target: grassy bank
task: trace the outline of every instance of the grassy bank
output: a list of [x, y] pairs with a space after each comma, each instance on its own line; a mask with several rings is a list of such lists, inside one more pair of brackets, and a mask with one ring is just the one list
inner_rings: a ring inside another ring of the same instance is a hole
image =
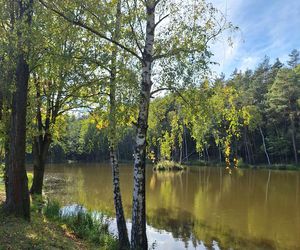
[[[28, 222], [20, 218], [16, 218], [13, 216], [8, 216], [3, 209], [3, 204], [5, 200], [5, 193], [3, 179], [0, 177], [0, 250], [9, 249], [75, 249], [117, 249], [117, 239], [108, 232], [108, 225], [93, 219], [90, 213], [61, 218], [59, 215], [60, 207], [58, 203], [54, 202], [48, 202], [40, 211], [39, 199], [32, 200], [31, 211], [31, 221]], [[30, 186], [32, 182], [32, 175], [28, 174], [29, 184]]]
[[102, 249], [118, 249], [118, 241], [116, 237], [110, 234], [108, 228], [109, 224], [100, 216], [95, 216], [97, 214], [86, 211], [81, 211], [67, 215], [62, 216], [60, 210], [60, 206], [58, 202], [51, 201], [46, 204], [43, 209], [43, 213], [47, 219], [60, 224], [64, 227], [70, 229], [77, 238], [83, 239], [96, 246]]
[[[62, 227], [59, 224], [51, 222], [42, 215], [36, 212], [31, 212], [31, 222], [29, 223], [20, 218], [16, 218], [12, 216], [8, 216], [4, 213], [2, 208], [0, 206], [0, 249], [70, 249], [92, 249], [92, 247], [87, 243], [76, 238], [72, 231]], [[2, 202], [5, 197], [2, 196]]]

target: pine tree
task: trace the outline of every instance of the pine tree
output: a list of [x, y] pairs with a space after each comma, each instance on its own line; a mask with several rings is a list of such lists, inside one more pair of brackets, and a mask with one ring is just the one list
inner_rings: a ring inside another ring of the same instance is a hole
[[289, 54], [290, 60], [287, 62], [288, 64], [291, 68], [295, 68], [299, 63], [300, 59], [300, 54], [298, 50], [296, 49], [295, 49]]

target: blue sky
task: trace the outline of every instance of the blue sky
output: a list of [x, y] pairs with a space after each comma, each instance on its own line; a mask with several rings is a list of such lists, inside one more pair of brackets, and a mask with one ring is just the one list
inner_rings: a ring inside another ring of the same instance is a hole
[[265, 55], [269, 56], [272, 62], [278, 57], [284, 63], [288, 60], [288, 54], [295, 48], [300, 50], [300, 0], [212, 0], [210, 1], [228, 17], [226, 18], [241, 29], [233, 35], [233, 47], [230, 47], [226, 41], [226, 35], [220, 38], [219, 42], [213, 46], [214, 60], [221, 64], [213, 69], [218, 73], [224, 72], [228, 78], [235, 68], [242, 70], [246, 70], [247, 68], [254, 69], [260, 61], [261, 62]]

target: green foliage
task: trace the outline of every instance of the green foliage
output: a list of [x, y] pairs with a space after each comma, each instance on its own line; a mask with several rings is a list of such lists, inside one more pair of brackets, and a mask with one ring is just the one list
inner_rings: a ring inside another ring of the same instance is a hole
[[153, 168], [154, 171], [181, 171], [186, 169], [186, 166], [184, 166], [176, 162], [167, 160], [162, 160], [164, 161], [159, 161]]
[[[32, 211], [31, 216], [31, 222], [29, 223], [21, 218], [17, 218], [12, 216], [8, 216], [2, 211], [2, 207], [0, 204], [0, 249], [72, 249], [76, 250], [87, 249], [91, 249], [96, 248], [89, 243], [79, 240], [74, 237], [70, 237], [71, 232], [64, 229], [54, 221], [50, 221], [45, 218], [42, 214]], [[2, 198], [0, 194], [0, 199]], [[0, 187], [1, 190], [1, 184]]]
[[118, 249], [118, 243], [117, 238], [109, 233], [108, 229], [108, 225], [102, 217], [97, 218], [90, 212], [80, 212], [76, 215], [64, 216], [62, 217], [60, 214], [60, 204], [56, 201], [48, 201], [46, 205], [43, 210], [44, 215], [48, 218], [65, 224], [76, 236], [80, 238], [88, 241], [95, 244], [103, 249]]
[[[284, 67], [277, 59], [273, 65], [265, 58], [255, 71], [235, 72], [230, 79], [219, 78], [213, 81], [203, 80], [198, 86], [172, 92], [156, 98], [150, 104], [147, 152], [149, 160], [156, 162], [163, 159], [177, 161], [184, 160], [185, 156], [195, 150], [204, 161], [222, 161], [226, 158], [229, 165], [234, 165], [234, 159], [242, 158], [245, 164], [265, 163], [266, 159], [262, 138], [261, 131], [265, 140], [266, 149], [271, 158], [271, 162], [292, 162], [293, 154], [292, 134], [294, 134], [296, 147], [299, 143], [299, 111], [300, 107], [299, 88], [299, 66], [293, 69]], [[59, 145], [63, 150], [67, 158], [74, 160], [89, 160], [96, 161], [108, 159], [108, 142], [109, 134], [107, 108], [105, 104], [102, 109], [97, 109], [97, 112], [79, 117], [63, 116], [65, 123], [61, 123], [60, 128], [62, 132], [60, 140], [55, 142], [54, 146]], [[123, 122], [120, 118], [117, 132], [120, 157], [127, 160], [132, 159], [133, 139], [134, 130], [129, 122]], [[133, 106], [129, 105], [128, 110], [133, 110]], [[127, 106], [122, 106], [125, 113]], [[206, 153], [209, 152], [209, 160]]]
[[60, 218], [60, 205], [58, 201], [50, 201], [48, 200], [46, 204], [43, 208], [43, 213], [46, 217], [50, 219], [57, 220]]

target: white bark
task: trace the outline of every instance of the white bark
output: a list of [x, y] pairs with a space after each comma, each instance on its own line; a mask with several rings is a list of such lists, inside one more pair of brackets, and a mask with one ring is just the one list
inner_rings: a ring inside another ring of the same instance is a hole
[[146, 232], [146, 206], [145, 183], [146, 152], [146, 139], [148, 123], [148, 115], [150, 100], [151, 87], [152, 85], [151, 76], [153, 57], [154, 31], [155, 27], [155, 17], [154, 13], [155, 7], [153, 2], [146, 4], [147, 18], [146, 35], [146, 39], [143, 54], [142, 83], [141, 81], [139, 112], [136, 133], [135, 159], [134, 166], [134, 176], [132, 221], [131, 244], [131, 249], [147, 249], [148, 246]]

